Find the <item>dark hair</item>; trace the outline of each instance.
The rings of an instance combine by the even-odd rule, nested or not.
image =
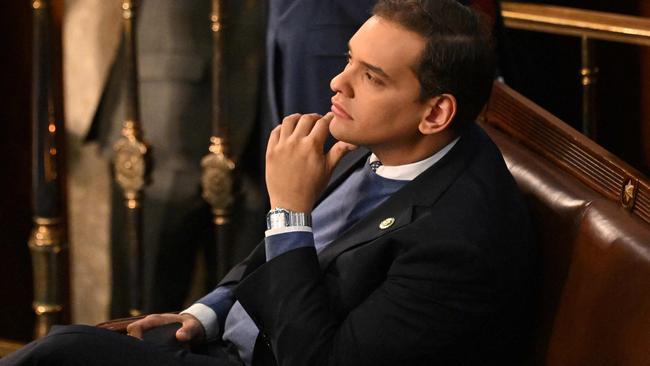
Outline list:
[[[413,66],[421,86],[421,100],[445,93],[452,94],[457,100],[458,108],[452,128],[459,128],[475,119],[488,99],[495,74],[495,60],[491,34],[480,15],[468,7],[462,5],[455,0],[379,0],[372,11],[374,15],[396,23],[403,27],[426,38],[426,45],[418,64]]]

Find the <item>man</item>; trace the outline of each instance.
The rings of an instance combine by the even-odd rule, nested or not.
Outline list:
[[[374,9],[374,14],[349,41],[349,63],[332,81],[332,112],[325,115],[290,115],[272,133],[268,143],[266,181],[271,204],[265,241],[243,262],[232,270],[215,290],[181,314],[152,315],[131,325],[127,331],[136,338],[174,322],[183,324],[174,336],[181,342],[222,339],[221,357],[211,359],[182,351],[174,353],[131,338],[91,329],[61,330],[23,360],[56,359],[71,363],[169,364],[338,365],[518,365],[524,346],[533,252],[526,209],[497,148],[473,122],[487,98],[494,71],[489,38],[475,13],[452,0],[381,0]],[[321,152],[328,131],[339,140],[326,155]],[[93,348],[93,353],[67,357],[71,348]]]

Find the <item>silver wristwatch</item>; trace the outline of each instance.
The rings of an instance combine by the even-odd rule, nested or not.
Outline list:
[[[296,212],[292,211],[282,208],[274,208],[268,212],[267,217],[266,215],[267,230],[286,227],[299,226],[307,226],[311,227],[311,216],[303,212]]]

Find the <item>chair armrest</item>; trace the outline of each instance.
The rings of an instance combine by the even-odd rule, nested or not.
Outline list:
[[[115,319],[100,323],[96,325],[97,327],[125,334],[127,333],[126,329],[128,325],[136,321],[145,317],[147,315],[142,315],[140,316],[132,317]]]

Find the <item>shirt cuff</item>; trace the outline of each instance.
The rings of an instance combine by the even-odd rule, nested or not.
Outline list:
[[[288,226],[286,227],[281,227],[270,229],[265,231],[265,237],[268,237],[274,235],[292,232],[307,232],[311,233],[312,232],[312,228],[308,226]]]
[[[199,303],[195,303],[185,310],[180,313],[183,314],[188,314],[192,315],[198,319],[204,329],[206,340],[211,340],[216,338],[219,334],[219,325],[217,321],[217,314],[209,306]]]

